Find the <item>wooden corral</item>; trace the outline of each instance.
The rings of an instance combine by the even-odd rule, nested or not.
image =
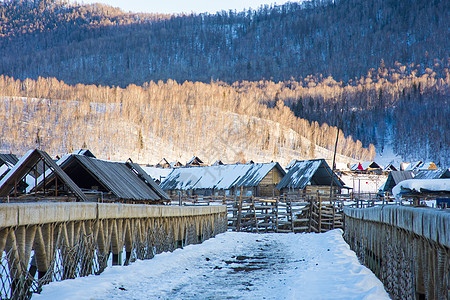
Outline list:
[[[236,195],[210,196],[179,196],[172,199],[172,204],[178,203],[180,205],[211,205],[218,204],[227,205],[228,215],[228,228],[234,231],[257,232],[277,232],[281,233],[288,232],[323,232],[337,228],[343,228],[342,208],[344,199],[335,195],[332,199],[319,194],[293,193],[289,193],[281,196],[271,197],[260,197]]]

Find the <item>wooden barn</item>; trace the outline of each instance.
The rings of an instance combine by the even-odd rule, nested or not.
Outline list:
[[[64,171],[85,193],[90,194],[102,201],[130,203],[141,203],[152,204],[163,203],[170,200],[168,196],[141,167],[130,160],[125,163],[106,161],[83,155],[69,154],[61,158],[57,163]],[[56,188],[56,183],[53,179],[52,173],[48,173],[44,181],[43,175],[38,179],[37,187]]]
[[[162,159],[157,163],[155,167],[162,168],[169,168],[171,167],[169,162],[164,158]]]
[[[197,195],[239,195],[242,187],[243,195],[264,196],[271,196],[280,194],[275,188],[286,173],[278,163],[255,163],[253,164],[237,164],[219,165],[199,167],[189,167],[174,169],[161,184],[161,188],[173,196],[178,194]]]
[[[0,196],[3,202],[8,201],[17,202],[43,200],[51,200],[64,195],[64,201],[88,201],[88,199],[82,191],[73,181],[52,159],[46,152],[36,149],[28,151],[0,181]],[[48,171],[43,174],[52,173],[56,188],[51,189],[47,188],[39,189],[37,188],[33,189],[33,193],[28,192],[35,186],[38,181],[37,174],[37,168],[41,165]],[[24,187],[19,184],[22,182],[26,182]],[[47,180],[45,175],[42,180]]]
[[[331,182],[333,177],[333,193],[337,194],[341,193],[341,189],[344,187],[344,183],[339,178],[330,168],[324,159],[315,159],[313,160],[297,161],[291,164],[289,170],[277,186],[276,189],[280,190],[282,194],[293,192],[316,193],[325,194],[329,195]]]

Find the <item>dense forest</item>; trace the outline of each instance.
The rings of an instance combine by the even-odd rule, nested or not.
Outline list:
[[[0,145],[2,149],[10,149],[16,153],[22,153],[30,148],[39,147],[55,155],[70,152],[81,147],[90,149],[100,157],[114,159],[123,159],[127,156],[144,163],[155,163],[163,157],[172,160],[187,161],[194,153],[211,163],[219,159],[227,163],[244,162],[251,159],[258,161],[278,161],[285,165],[292,159],[321,157],[331,160],[332,152],[328,150],[333,148],[338,132],[336,127],[331,127],[295,117],[292,111],[280,99],[272,108],[257,101],[264,94],[272,98],[277,91],[271,86],[259,88],[253,82],[246,85],[245,90],[220,82],[213,82],[209,84],[187,82],[179,84],[172,80],[147,83],[142,86],[130,85],[125,89],[81,84],[70,86],[53,78],[48,79],[40,78],[36,81],[29,79],[22,81],[0,75],[0,95],[9,95],[0,98],[0,119],[6,120],[0,124]],[[361,142],[345,136],[339,129],[338,161],[363,160],[372,159],[375,154],[375,147],[363,148]]]
[[[0,73],[20,79],[42,77],[55,77],[70,84],[84,83],[122,86],[160,80],[193,81],[209,82],[214,78],[230,83],[243,80],[252,81],[266,80],[281,81],[318,74],[346,82],[355,77],[364,76],[370,68],[377,68],[382,58],[387,66],[393,66],[396,61],[403,64],[416,63],[433,66],[435,57],[447,64],[449,55],[449,28],[450,10],[448,1],[431,0],[336,0],[317,0],[300,3],[289,3],[279,6],[262,6],[258,9],[240,12],[224,11],[214,14],[198,14],[165,16],[123,13],[113,8],[101,5],[81,6],[50,0],[11,0],[0,2],[0,47],[2,54],[0,61]]]
[[[443,166],[450,164],[449,78],[450,50],[450,3],[444,0],[407,0],[403,1],[381,0],[318,0],[274,6],[265,5],[257,9],[240,12],[224,11],[214,14],[160,15],[126,13],[105,5],[81,5],[51,0],[10,0],[0,2],[0,74],[5,74],[1,96],[13,97],[17,96],[80,101],[73,93],[59,95],[57,90],[68,84],[79,93],[92,96],[84,98],[81,103],[118,103],[104,98],[103,91],[128,91],[137,89],[146,95],[142,100],[128,100],[153,106],[169,94],[172,116],[168,116],[169,111],[161,113],[159,119],[177,117],[178,107],[208,107],[207,111],[197,112],[192,118],[233,113],[241,116],[239,123],[249,117],[263,120],[263,125],[253,148],[278,157],[281,149],[298,150],[303,157],[313,157],[314,145],[333,149],[331,128],[338,125],[343,131],[341,141],[348,140],[347,145],[341,143],[339,153],[357,159],[371,159],[374,155],[373,143],[379,153],[389,146],[405,160],[432,160]],[[284,137],[272,131],[269,121],[294,131],[302,145],[284,144]],[[161,125],[145,123],[145,127],[133,132],[146,138],[172,136],[171,130],[153,131]],[[239,109],[211,110],[224,105],[244,106],[238,102],[251,103],[252,113]],[[288,108],[294,113],[286,121],[270,114]],[[188,126],[193,133],[184,132],[184,139],[191,134],[203,135],[193,124],[180,122],[177,126]],[[45,86],[50,81],[48,94],[30,90],[29,85]],[[205,96],[220,90],[220,96],[203,106]],[[176,137],[167,137],[166,142],[187,142]],[[9,116],[9,104],[5,104],[2,118]],[[162,90],[155,94],[149,87],[159,86]],[[249,143],[243,152],[247,153],[251,147]],[[181,95],[174,95],[173,86]],[[159,118],[149,116],[153,121]]]

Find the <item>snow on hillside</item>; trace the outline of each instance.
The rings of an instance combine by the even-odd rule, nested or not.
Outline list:
[[[197,245],[190,245],[182,249],[178,249],[171,253],[162,253],[149,260],[135,262],[129,266],[116,266],[109,268],[99,276],[92,276],[52,283],[43,287],[42,295],[34,295],[33,299],[202,299],[379,299],[390,299],[382,284],[370,270],[360,264],[355,254],[344,241],[340,229],[321,234],[258,234],[227,232]]]

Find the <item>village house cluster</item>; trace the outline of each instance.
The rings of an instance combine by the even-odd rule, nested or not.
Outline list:
[[[406,164],[381,166],[375,162],[362,162],[352,165],[338,164],[333,171],[325,159],[293,160],[284,169],[278,162],[258,163],[251,161],[244,163],[224,164],[220,159],[209,165],[196,156],[184,164],[178,161],[170,162],[164,158],[155,165],[141,166],[129,159],[125,162],[115,162],[97,159],[91,151],[84,149],[53,159],[43,150],[31,150],[20,159],[13,154],[0,154],[0,195],[2,202],[15,201],[59,200],[63,198],[67,201],[90,201],[159,204],[169,203],[171,199],[182,196],[231,196],[276,197],[290,193],[330,195],[331,190],[333,195],[346,194],[361,194],[361,179],[365,185],[374,180],[378,183],[370,192],[373,197],[384,197],[389,200],[394,193],[393,188],[401,182],[409,180],[420,180],[424,183],[434,180],[446,180],[439,181],[444,188],[416,190],[405,185],[400,191],[402,196],[420,199],[433,198],[448,202],[450,191],[447,181],[450,177],[450,169],[441,169],[431,162],[417,162]]]

